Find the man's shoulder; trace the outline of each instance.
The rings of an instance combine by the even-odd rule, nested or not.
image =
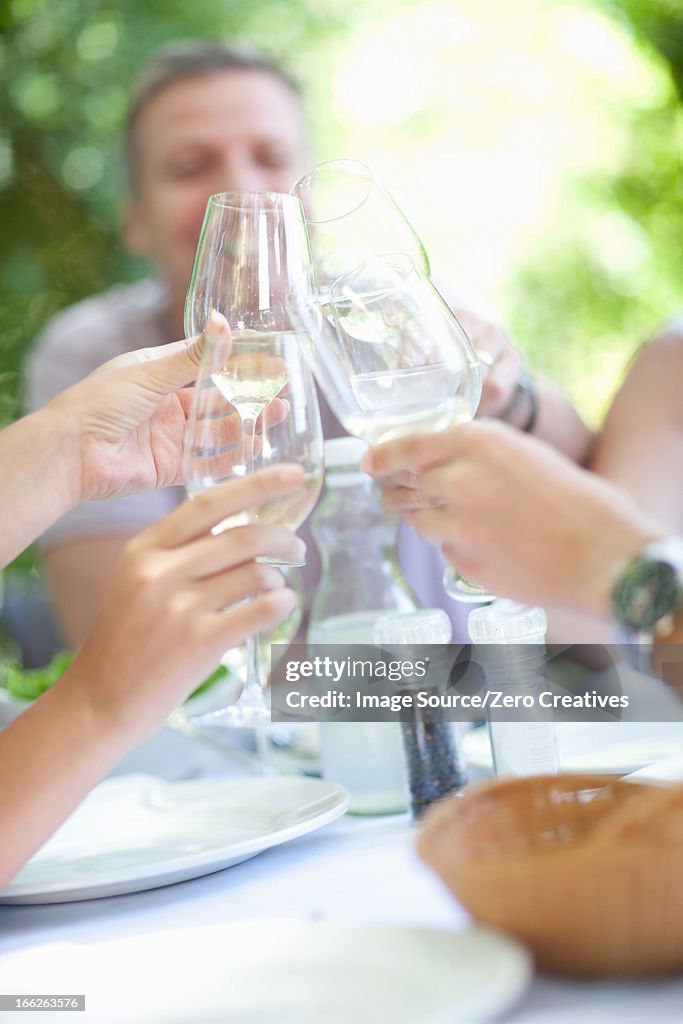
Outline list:
[[[53,396],[81,379],[103,363],[125,352],[162,343],[165,339],[160,328],[161,317],[166,301],[166,294],[162,285],[156,281],[146,280],[131,284],[117,285],[100,294],[90,297],[60,311],[46,325],[30,349],[25,366],[25,404],[28,411],[40,407]]]
[[[82,354],[90,369],[123,352],[160,341],[158,319],[164,304],[164,289],[157,281],[145,280],[136,283],[116,285],[104,292],[80,301],[56,314],[43,329],[32,349],[32,357],[55,356],[61,358]]]

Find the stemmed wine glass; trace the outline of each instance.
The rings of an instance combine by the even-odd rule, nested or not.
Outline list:
[[[321,292],[327,291],[338,278],[375,256],[387,253],[404,253],[412,259],[418,269],[429,275],[430,269],[428,257],[422,242],[410,223],[392,197],[380,184],[369,167],[358,160],[338,159],[321,163],[298,179],[290,191],[303,202],[312,249],[318,286]]]
[[[430,433],[473,418],[482,391],[479,364],[467,335],[428,277],[403,252],[370,259],[336,281],[325,295],[317,295],[299,307],[299,319],[310,337],[309,354],[316,377],[335,415],[350,434],[374,444],[416,433]]]
[[[229,517],[214,528],[215,532],[252,523],[278,524],[296,530],[315,506],[323,480],[323,442],[319,409],[312,375],[302,352],[306,340],[291,314],[291,304],[303,303],[312,295],[313,270],[303,211],[296,197],[274,193],[232,192],[209,197],[186,302],[185,327],[188,337],[203,332],[213,309],[227,318],[231,334],[215,332],[206,337],[187,430],[184,472],[189,497],[205,489],[276,463],[295,462],[304,467],[304,485],[287,496]],[[209,724],[250,725],[269,721],[270,716],[261,681],[257,636],[247,639],[246,680],[239,702],[201,717]]]
[[[422,320],[426,328],[437,308],[437,297],[446,308],[439,319],[443,346],[445,322],[461,349],[467,353],[468,373],[480,391],[480,370],[476,353],[466,334],[429,280],[429,261],[422,242],[399,207],[365,164],[350,160],[335,160],[319,165],[299,179],[290,191],[301,199],[305,208],[317,274],[320,308],[316,349],[316,376],[333,410],[349,431],[374,443],[418,431],[434,431],[471,417],[477,412],[455,394],[444,394],[451,379],[433,368],[438,359],[430,359],[431,370],[416,372],[415,343],[410,341],[412,354],[406,353],[405,364],[389,389],[388,365],[378,367],[381,388],[373,386],[371,377],[361,383],[347,358],[339,359],[340,348],[348,351],[349,338],[343,339],[341,289],[354,289],[353,317],[358,317],[359,296],[368,285],[368,269],[375,260],[396,261],[401,253],[412,261],[413,267],[404,277],[405,284],[412,292],[411,303],[414,310],[422,295],[427,303]],[[450,597],[467,602],[480,602],[490,598],[483,589],[447,566],[443,575],[443,586]],[[353,415],[344,423],[329,388],[337,394],[337,405],[346,386],[346,398],[340,403],[350,408],[356,401],[363,424]],[[378,306],[384,301],[377,293],[369,302],[369,293],[361,300],[366,315],[371,308],[377,321]],[[438,380],[433,409],[421,401]],[[399,390],[412,411],[410,416],[400,410]],[[388,406],[393,405],[391,433],[385,431]],[[395,326],[387,324],[396,348],[401,345]],[[384,423],[378,430],[368,428],[367,412],[376,425]],[[355,394],[360,386],[366,389],[361,400]],[[359,358],[368,359],[367,352],[357,348]],[[387,297],[393,294],[391,286],[382,293]],[[348,370],[351,380],[339,380]],[[336,291],[336,300],[330,304],[331,292]]]

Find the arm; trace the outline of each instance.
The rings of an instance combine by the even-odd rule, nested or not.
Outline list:
[[[683,335],[671,333],[661,335],[642,349],[635,360],[608,413],[590,465],[592,470],[620,487],[634,498],[641,507],[678,531],[683,530],[683,488],[681,484],[681,469],[683,462]]]
[[[454,312],[466,330],[482,360],[483,391],[477,416],[498,418],[523,431],[533,412],[530,396],[524,392],[518,394],[517,388],[523,368],[522,354],[501,326],[468,310],[455,307]],[[584,465],[588,461],[593,441],[593,435],[562,390],[552,382],[541,377],[535,377],[532,383],[537,408],[532,433],[555,448],[577,464]]]
[[[679,467],[683,466],[683,409],[680,396],[683,385],[683,337],[678,333],[663,334],[642,348],[635,359],[607,414],[603,428],[597,438],[589,466],[596,473],[618,486],[635,500],[639,507],[676,531],[683,530],[683,495]],[[611,634],[607,623],[558,608],[549,609],[550,635],[553,640],[569,637],[577,643],[601,645],[611,642]]]
[[[386,503],[399,510],[424,539],[441,545],[445,556],[467,577],[481,583],[494,593],[524,602],[572,609],[572,636],[559,636],[555,642],[594,643],[615,642],[611,624],[612,590],[620,572],[648,543],[671,534],[671,528],[644,513],[623,491],[564,460],[545,445],[494,423],[471,423],[440,434],[400,440],[375,447],[364,458],[364,467],[383,486]],[[683,699],[683,612],[681,608],[668,637],[656,641],[651,662],[653,671]],[[583,636],[575,632],[584,623]]]
[[[538,411],[536,423],[533,432],[534,436],[552,446],[572,461],[580,465],[587,464],[594,441],[594,435],[585,424],[569,399],[557,385],[545,378],[537,377],[533,379],[537,391]]]
[[[276,527],[246,526],[213,536],[209,529],[227,515],[269,501],[302,485],[301,468],[283,466],[207,491],[134,539],[126,548],[94,630],[68,671],[54,687],[0,734],[0,760],[3,782],[0,792],[0,889],[128,749],[160,728],[173,708],[215,667],[225,650],[244,641],[247,635],[275,628],[292,610],[297,600],[276,568],[253,561],[258,555],[297,561],[305,547],[291,532]]]
[[[0,506],[0,566],[5,566],[53,522],[78,503],[80,485],[77,447],[69,434],[56,429],[55,419],[47,408],[18,421],[0,433],[0,478],[3,482],[3,500]]]
[[[480,583],[494,593],[526,602],[568,607],[599,620],[609,621],[612,587],[619,569],[650,541],[667,535],[666,527],[649,517],[618,489],[573,465],[544,444],[492,422],[467,424],[439,434],[400,440],[375,447],[365,457],[364,466],[384,487],[385,502],[398,509],[426,540],[440,544],[447,558],[467,577]]]

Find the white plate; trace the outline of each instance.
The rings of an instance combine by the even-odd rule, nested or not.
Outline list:
[[[271,847],[317,829],[345,813],[349,800],[347,791],[337,784],[294,776],[227,779],[208,779],[168,782],[150,775],[130,775],[108,778],[96,788],[49,842],[38,852],[0,896],[0,903],[51,903],[103,897],[139,891],[193,878],[239,863]]]
[[[683,781],[683,754],[679,754],[675,756],[646,766],[631,774],[628,778],[636,781],[666,783],[675,782],[677,783]]]
[[[0,989],[6,991],[85,992],[87,1020],[96,1024],[282,1024],[457,1024],[486,1021],[509,1007],[524,992],[531,974],[530,956],[517,942],[481,927],[462,932],[394,927],[347,927],[276,919],[166,930],[101,942],[74,952],[72,944],[59,942],[6,955],[0,973]],[[22,1024],[42,1021],[43,1013],[21,1012]]]
[[[149,773],[173,780],[200,775],[204,769],[205,758],[201,747],[193,740],[166,726],[128,752],[109,774],[114,775],[130,773]],[[6,726],[33,703],[11,696],[5,688],[0,685],[0,728]]]
[[[557,723],[557,736],[560,767],[565,772],[605,773],[622,775],[683,752],[683,723],[649,722],[623,722],[619,723]],[[492,770],[492,761],[487,728],[479,728],[464,734],[463,751],[467,762],[474,767]]]

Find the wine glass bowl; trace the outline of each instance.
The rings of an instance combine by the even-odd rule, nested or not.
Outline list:
[[[305,211],[315,262],[318,287],[323,291],[342,275],[374,256],[387,252],[401,252],[407,254],[422,271],[429,275],[429,261],[423,244],[411,225],[391,196],[379,183],[370,168],[362,162],[348,159],[339,159],[321,163],[298,179],[289,192],[301,200]]]
[[[242,330],[277,331],[290,322],[285,302],[288,296],[301,296],[313,290],[315,278],[303,207],[295,196],[268,192],[223,192],[209,197],[197,248],[185,305],[185,333],[188,338],[202,333],[214,308],[225,316],[234,335]]]
[[[274,524],[296,530],[313,509],[323,482],[323,452],[322,431],[313,378],[300,349],[306,339],[299,333],[251,336],[251,332],[241,332],[232,339],[226,336],[207,337],[188,426],[185,450],[184,478],[187,491],[191,495],[262,468],[284,462],[297,462],[304,470],[304,484],[291,493],[263,505],[230,515],[214,528],[215,532],[251,523]]]
[[[300,319],[315,342],[309,346],[316,376],[335,415],[349,433],[373,444],[411,434],[437,431],[473,417],[481,395],[481,380],[477,356],[461,325],[426,275],[403,253],[370,259],[335,281],[326,294],[311,300],[300,309]]]
[[[189,496],[232,479],[243,478],[256,470],[281,463],[298,463],[304,471],[304,485],[285,496],[226,518],[213,529],[217,532],[251,524],[278,524],[296,530],[314,507],[324,479],[322,429],[314,381],[304,355],[307,339],[292,316],[290,303],[302,303],[313,294],[314,274],[303,208],[297,197],[276,193],[227,192],[209,197],[185,305],[185,328],[188,336],[196,336],[212,325],[205,339],[185,438],[184,479]],[[261,682],[257,637],[247,638],[247,670],[244,690],[238,703],[214,713],[215,724],[250,725],[270,720]],[[212,311],[222,314],[230,330],[213,329]]]
[[[413,433],[435,432],[474,417],[481,393],[480,363],[466,333],[430,281],[429,260],[421,240],[391,196],[379,185],[369,167],[357,161],[338,160],[320,164],[297,181],[291,191],[303,201],[317,274],[318,298],[298,313],[316,342],[310,350],[318,381],[334,413],[347,430],[372,444]],[[450,597],[467,602],[491,601],[491,596],[448,566],[443,573],[443,586]],[[401,275],[401,261],[413,269],[403,273],[400,301],[387,281],[370,284],[367,268],[379,260]]]

